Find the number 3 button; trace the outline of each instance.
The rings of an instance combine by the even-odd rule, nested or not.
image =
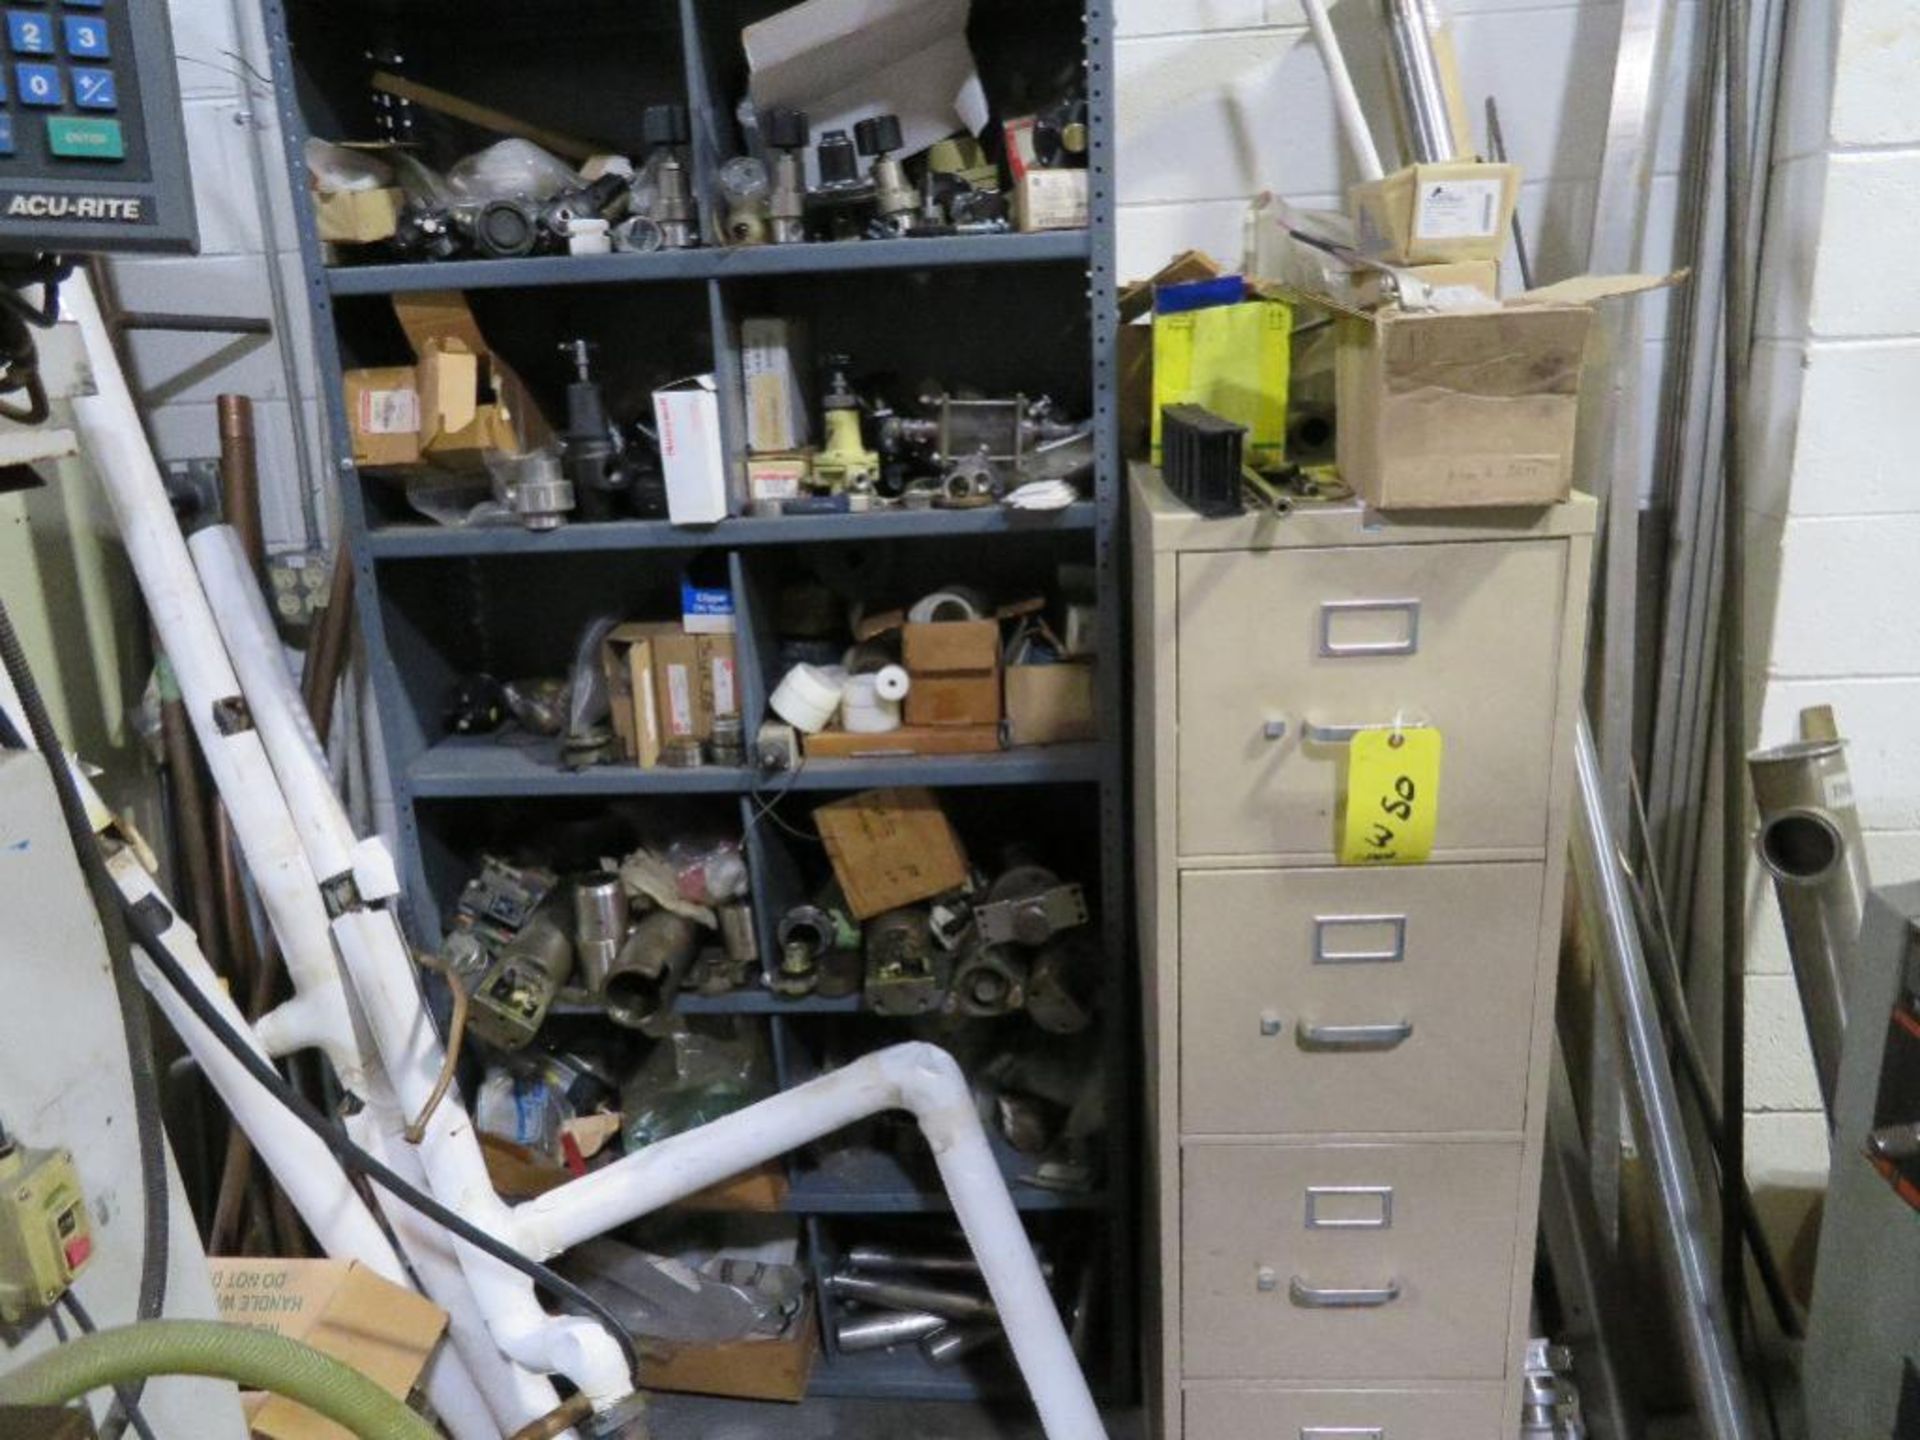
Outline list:
[[[16,83],[21,102],[27,106],[56,108],[62,105],[65,96],[61,72],[56,66],[36,64],[18,64],[16,68]]]
[[[64,20],[66,51],[73,57],[87,59],[103,59],[109,57],[109,43],[106,23],[103,18],[67,16]]]

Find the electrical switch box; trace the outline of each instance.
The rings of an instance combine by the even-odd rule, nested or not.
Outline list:
[[[91,1258],[93,1245],[92,1225],[70,1152],[63,1149],[29,1150],[15,1145],[0,1152],[0,1322],[16,1324],[29,1315],[48,1309],[64,1294]]]
[[[190,251],[196,247],[196,230],[168,9],[164,0],[0,0],[0,227],[0,252],[109,253],[119,251]]]

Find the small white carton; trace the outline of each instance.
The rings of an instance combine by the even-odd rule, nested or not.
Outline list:
[[[726,458],[721,435],[716,380],[710,373],[676,381],[654,392],[655,414],[671,524],[714,524],[728,517],[729,511]]]

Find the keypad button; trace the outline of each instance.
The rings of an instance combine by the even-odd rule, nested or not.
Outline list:
[[[107,25],[104,18],[68,15],[63,20],[66,52],[77,59],[107,59],[110,53]]]
[[[6,13],[9,46],[15,54],[34,55],[51,55],[55,52],[53,22],[46,14],[10,8]]]
[[[65,0],[66,9],[104,9],[105,0]]]
[[[16,153],[12,113],[0,112],[0,156],[10,156]]]
[[[123,134],[119,120],[91,117],[52,116],[47,119],[48,148],[55,157],[120,161],[125,155]]]
[[[118,108],[116,76],[112,70],[76,67],[71,72],[74,100],[79,109],[111,111]]]
[[[15,78],[19,101],[26,106],[56,108],[64,103],[64,84],[61,70],[55,65],[21,63],[15,66]]]

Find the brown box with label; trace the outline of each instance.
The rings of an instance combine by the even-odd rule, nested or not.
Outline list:
[[[343,379],[355,464],[370,469],[412,468],[426,462],[447,469],[479,469],[486,454],[521,455],[544,444],[551,434],[531,394],[513,370],[492,353],[462,293],[448,291],[394,297],[395,315],[414,352],[414,365],[350,370]]]
[[[624,757],[645,769],[657,765],[663,742],[660,717],[653,682],[653,643],[658,626],[631,623],[617,626],[602,644],[602,662],[609,686],[611,722]]]
[[[962,844],[933,792],[923,788],[870,790],[820,807],[815,813],[815,823],[853,917],[861,920],[947,892],[965,884],[969,871]]]
[[[903,662],[913,680],[904,705],[906,723],[911,726],[996,725],[1002,716],[999,622],[994,620],[907,624],[902,629]]]
[[[430,1301],[352,1261],[214,1258],[207,1260],[221,1320],[267,1331],[304,1343],[367,1377],[402,1400],[410,1394],[446,1330],[447,1314]],[[276,1395],[258,1395],[247,1398],[251,1434],[271,1440],[353,1440],[350,1431],[295,1402]]]
[[[818,1323],[814,1306],[810,1302],[789,1323],[785,1333],[777,1337],[709,1345],[650,1343],[643,1353],[640,1381],[648,1389],[742,1399],[796,1403],[804,1399],[819,1346]]]
[[[1394,308],[1339,318],[1336,366],[1338,467],[1342,479],[1370,504],[1383,509],[1414,509],[1539,506],[1564,501],[1570,492],[1583,360],[1595,302],[1669,285],[1676,276],[1582,277],[1531,291],[1496,308],[1466,311],[1409,312]]]
[[[1463,161],[1409,165],[1381,179],[1354,186],[1349,195],[1360,253],[1391,264],[1418,265],[1499,259],[1505,248],[1519,186],[1519,169],[1511,165]]]
[[[1015,746],[1059,744],[1096,739],[1098,734],[1093,663],[1076,661],[1048,664],[1017,664],[1008,666],[1004,673],[1005,708],[1009,743]]]

